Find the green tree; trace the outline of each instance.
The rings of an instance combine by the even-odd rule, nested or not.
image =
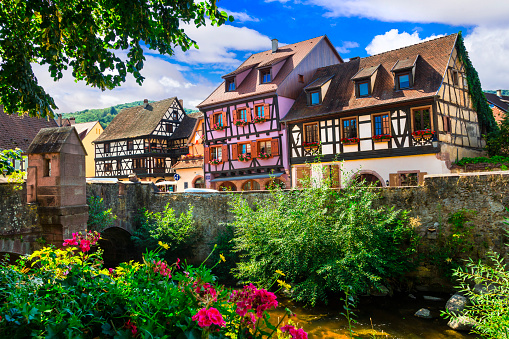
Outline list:
[[[491,133],[487,141],[486,148],[490,156],[502,156],[509,157],[509,114],[506,113],[502,122],[500,126],[500,130],[495,132]]]
[[[14,165],[14,161],[17,160],[22,161],[21,151],[20,149],[16,149],[14,150],[4,150],[0,151],[0,175],[10,175],[19,171],[15,169]]]
[[[142,47],[142,42],[149,48],[163,54],[174,55],[174,48],[180,48],[185,51],[198,45],[179,27],[183,23],[191,23],[199,27],[206,24],[206,18],[210,19],[211,25],[220,26],[228,20],[233,21],[233,17],[219,11],[215,0],[200,2],[189,0],[70,0],[35,1],[5,0],[0,2],[0,102],[8,114],[19,113],[27,113],[31,116],[46,117],[53,117],[53,109],[57,108],[53,99],[39,84],[32,68],[32,63],[47,65],[52,78],[57,80],[62,78],[64,70],[71,66],[75,80],[84,80],[86,84],[103,90],[115,88],[125,81],[127,73],[131,73],[140,85],[144,79],[140,72],[145,59]],[[122,60],[116,53],[120,50],[128,50],[127,60]]]

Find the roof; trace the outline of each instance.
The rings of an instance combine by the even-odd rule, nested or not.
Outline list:
[[[509,96],[502,96],[500,97],[493,93],[484,93],[485,96],[488,102],[494,105],[507,112],[509,112]]]
[[[457,34],[447,36],[372,56],[353,60],[345,63],[319,68],[310,82],[332,75],[332,80],[327,92],[320,105],[308,106],[305,92],[303,91],[282,121],[292,121],[311,118],[381,105],[402,102],[415,99],[431,98],[436,95],[442,83],[449,61],[450,56],[456,42]],[[410,59],[414,61],[417,57],[413,87],[409,89],[395,90],[394,85],[394,78],[391,70],[398,60]],[[379,65],[371,97],[356,98],[353,77],[362,70],[369,69]]]
[[[26,116],[10,115],[4,113],[3,106],[0,106],[0,149],[12,149],[19,148],[23,151],[27,150],[30,144],[41,128],[57,127],[57,123],[52,119],[48,120],[43,118],[38,118]]]
[[[351,80],[357,80],[367,78],[372,76],[375,71],[379,68],[380,64],[377,64],[379,65],[363,68],[352,77]]]
[[[80,136],[81,140],[88,134],[99,121],[94,121],[90,122],[78,123],[73,125],[71,125],[75,127],[77,132]]]
[[[407,58],[402,60],[398,60],[394,66],[393,67],[391,71],[395,72],[408,69],[414,67],[416,63],[419,56],[418,54],[415,58]]]
[[[176,130],[174,132],[169,139],[175,139],[188,138],[192,132],[194,128],[197,121],[197,119],[192,118],[187,115],[185,115],[183,119],[180,123]]]
[[[327,74],[323,76],[318,78],[313,81],[303,89],[306,89],[304,90],[317,88],[322,86],[329,81],[332,77],[332,75],[327,75]]]
[[[225,78],[237,74],[249,69],[253,68],[235,91],[226,91],[224,82],[220,85],[201,103],[196,107],[200,108],[224,102],[261,94],[275,92],[279,86],[293,70],[309,53],[322,39],[329,40],[325,35],[315,38],[300,42],[279,47],[275,53],[269,50],[252,55],[248,58],[234,71],[222,77]],[[286,60],[277,74],[270,83],[260,84],[257,80],[257,68],[268,66]],[[342,60],[339,54],[338,59]]]
[[[178,169],[197,168],[202,168],[203,166],[204,161],[202,157],[201,159],[196,159],[179,161],[174,165],[171,167],[174,169]]]
[[[163,100],[149,103],[146,109],[143,105],[123,109],[116,115],[112,121],[99,137],[94,142],[100,142],[139,137],[149,135],[153,132],[173,102],[177,100],[176,96]],[[182,126],[179,126],[173,134],[171,138],[175,135]]]
[[[60,152],[63,146],[71,135],[73,133],[77,133],[73,126],[67,126],[63,127],[59,127],[45,128],[41,129],[30,144],[26,153],[29,154],[54,153]],[[83,147],[84,154],[86,153]]]

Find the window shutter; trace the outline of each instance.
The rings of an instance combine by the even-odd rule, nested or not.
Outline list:
[[[302,180],[310,177],[310,168],[307,164],[306,166],[297,167],[296,170],[297,187],[300,188],[302,188],[303,187],[301,181]]]
[[[224,162],[228,161],[228,146],[229,145],[225,144],[223,145],[222,146],[222,159],[221,157],[222,162]]]
[[[204,147],[204,164],[209,163],[210,159],[210,148],[208,147]]]
[[[258,157],[258,145],[257,141],[251,141],[251,158],[253,158],[253,159]]]
[[[214,125],[214,115],[212,114],[209,118],[209,128],[210,126],[209,130],[212,130]]]
[[[332,188],[340,188],[340,173],[341,173],[339,165],[333,165],[332,168],[332,175],[331,173],[332,179]]]
[[[231,160],[238,160],[238,145],[236,144],[232,144],[232,149]]]
[[[221,111],[223,122],[223,126],[228,126],[228,123],[226,119],[227,119],[227,116],[225,111],[223,111],[222,113]]]
[[[268,120],[270,119],[270,105],[268,104],[264,104],[264,118]]]
[[[247,122],[251,122],[252,120],[251,113],[251,109],[252,108],[248,107],[246,109],[246,118]]]
[[[234,122],[234,125],[237,120],[237,110],[233,110],[232,112],[233,118],[233,124]]]
[[[271,142],[271,154],[272,156],[276,156],[279,155],[279,140],[277,139],[272,139]]]
[[[427,175],[427,172],[419,172],[418,175],[418,185],[424,185],[424,176]]]
[[[389,183],[391,187],[395,186],[399,186],[398,174],[396,173],[391,173],[393,174],[389,174]]]
[[[324,180],[331,179],[331,165],[323,165],[322,170],[322,176]]]

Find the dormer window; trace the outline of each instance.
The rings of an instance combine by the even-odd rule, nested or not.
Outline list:
[[[271,69],[270,68],[266,69],[260,70],[260,76],[261,82],[262,84],[266,83],[270,83],[272,79],[271,78]]]
[[[378,69],[380,65],[368,67],[363,68],[354,75],[351,79],[355,84],[355,94],[357,98],[368,97],[372,95]]]
[[[361,82],[357,84],[358,88],[358,96],[361,97],[366,97],[370,95],[370,91],[369,90],[370,86],[369,85],[369,81],[365,81],[367,82]]]
[[[333,76],[327,75],[326,76],[320,77],[312,82],[304,88],[305,94],[306,92],[308,106],[319,105],[323,102],[324,98],[326,95],[331,82]]]
[[[310,105],[316,105],[320,104],[320,93],[319,91],[316,91],[309,93],[310,99],[309,97]]]
[[[415,72],[415,68],[418,57],[419,59],[419,54],[414,58],[410,58],[399,60],[395,63],[391,71],[394,75],[395,90],[399,90],[412,88],[414,84]]]
[[[410,74],[406,73],[408,74],[401,74],[397,76],[398,81],[398,85],[399,89],[403,89],[410,88]]]
[[[235,91],[236,87],[235,86],[235,78],[229,78],[231,79],[227,79],[225,83],[226,85],[226,90],[227,92],[231,91]]]

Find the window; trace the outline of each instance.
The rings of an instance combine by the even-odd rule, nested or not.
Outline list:
[[[452,70],[451,73],[453,86],[458,87],[459,87],[459,75],[457,70]]]
[[[260,73],[261,83],[267,83],[271,82],[271,71],[270,69],[266,69],[264,70],[260,70]]]
[[[187,189],[188,187],[188,182],[184,182],[184,189]]]
[[[112,172],[113,168],[112,163],[105,163],[104,166],[104,171],[107,172]]]
[[[146,167],[145,160],[147,159],[143,158],[136,158],[138,159],[133,159],[133,168],[144,168]]]
[[[298,82],[300,83],[304,83],[304,76],[300,74],[298,76]]]
[[[222,156],[222,147],[211,147],[211,156],[210,154],[211,160],[221,160]]]
[[[412,110],[413,120],[412,119],[413,126],[413,130],[416,131],[421,130],[432,129],[430,108],[429,107],[427,108],[421,108]]]
[[[360,82],[362,83],[358,83],[358,91],[359,97],[364,97],[369,96],[369,82]]]
[[[247,121],[247,110],[246,108],[242,108],[237,110],[237,120]]]
[[[251,155],[251,144],[249,143],[241,143],[243,144],[238,144],[238,155],[242,154],[246,154]]]
[[[165,158],[155,158],[155,162],[154,167],[157,168],[165,168]]]
[[[264,109],[264,105],[257,105],[259,106],[255,106],[255,111],[256,117],[260,118],[264,118],[264,113],[265,115]]]
[[[407,72],[407,74],[402,74],[397,76],[398,82],[398,89],[403,89],[408,88],[411,86],[410,83],[410,76]]]
[[[172,133],[173,131],[173,125],[171,124],[166,124],[166,132],[168,133]]]
[[[418,186],[419,182],[419,177],[417,172],[412,172],[414,173],[397,173],[399,174],[400,186]]]
[[[175,111],[173,113],[173,120],[178,120],[178,113],[179,112]]]
[[[311,105],[315,105],[320,104],[320,93],[319,91],[315,91],[310,93],[310,103]]]
[[[134,144],[133,140],[128,140],[127,143],[127,150],[130,151],[134,150]]]
[[[234,79],[230,79],[226,80],[226,91],[234,91],[235,89],[235,79],[233,78]]]
[[[258,144],[258,148],[259,154],[266,153],[264,154],[270,155],[272,154],[271,147],[271,140],[267,140],[265,141],[259,141]]]
[[[318,123],[311,123],[313,124],[308,124],[304,125],[304,144],[311,143],[317,143],[320,141],[319,138],[319,132]]]
[[[391,133],[390,120],[389,115],[388,113],[385,113],[381,114],[373,115],[373,135],[390,135]]]
[[[222,116],[223,118],[222,111],[221,113],[215,114],[214,113],[213,120],[214,125],[223,126],[223,120]]]
[[[341,121],[342,127],[342,138],[356,138],[357,136],[357,118],[346,118]]]
[[[104,143],[104,152],[105,154],[110,153],[111,149],[110,151],[110,143]]]
[[[446,116],[443,116],[443,131],[447,133],[451,133],[451,121],[450,117]]]
[[[194,188],[205,188],[205,183],[203,178],[201,177],[197,179],[194,184]]]
[[[253,180],[247,180],[242,186],[242,190],[250,191],[251,190],[260,190],[260,184],[257,182]]]
[[[44,163],[43,174],[44,177],[50,177],[51,175],[51,159],[44,159]]]

